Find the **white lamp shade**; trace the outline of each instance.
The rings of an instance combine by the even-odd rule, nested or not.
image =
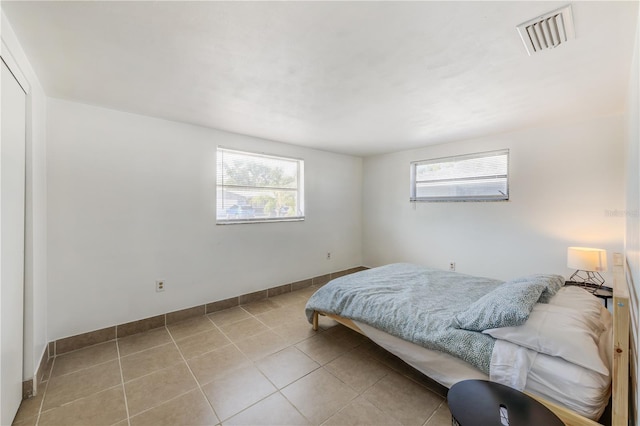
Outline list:
[[[569,247],[567,251],[567,266],[572,269],[587,271],[594,271],[601,272],[607,270],[607,257],[606,250],[601,249],[578,247]]]

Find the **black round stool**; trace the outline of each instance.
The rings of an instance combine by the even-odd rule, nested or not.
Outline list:
[[[564,426],[563,422],[545,406],[525,394],[507,386],[498,383],[482,380],[466,380],[454,384],[450,389],[447,396],[448,404],[452,417],[452,425],[469,426]]]

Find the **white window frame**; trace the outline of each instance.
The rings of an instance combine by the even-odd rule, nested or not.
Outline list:
[[[257,152],[225,148],[218,146],[216,153],[216,168],[221,167],[224,160],[221,156],[226,152],[252,157],[265,158],[290,162],[294,162],[297,164],[296,183],[296,188],[283,188],[264,186],[247,186],[227,184],[224,183],[224,175],[220,170],[216,170],[216,224],[222,225],[252,223],[285,222],[302,221],[305,219],[304,210],[304,159],[289,157],[278,155],[274,155]],[[218,211],[223,209],[225,210],[232,206],[217,205],[222,201],[224,203],[224,191],[229,188],[236,188],[241,190],[256,189],[259,191],[269,189],[287,191],[295,191],[296,193],[298,212],[292,216],[270,217],[265,217],[231,218],[227,217],[223,218],[218,217]]]
[[[410,202],[464,202],[505,201],[509,201],[509,148],[499,150],[446,157],[410,162],[411,187]],[[417,181],[417,167],[424,165],[433,164],[452,163],[470,159],[496,157],[498,156],[506,156],[507,170],[505,174],[494,175],[490,176],[477,176],[435,180],[425,180]],[[492,179],[506,179],[506,194],[490,195],[463,196],[459,195],[453,196],[417,196],[417,188],[418,184],[426,182],[439,182],[451,184],[457,182],[462,184],[480,180],[489,180]]]

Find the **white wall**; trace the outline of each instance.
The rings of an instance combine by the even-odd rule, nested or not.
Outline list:
[[[4,45],[29,84],[30,90],[27,96],[26,186],[25,247],[25,280],[24,301],[25,305],[24,326],[24,350],[23,379],[27,380],[33,378],[47,345],[47,286],[46,273],[47,263],[46,240],[47,232],[46,211],[47,207],[46,190],[46,96],[5,15],[1,13],[1,36]]]
[[[363,219],[363,248],[365,265],[374,266],[397,261],[410,261],[438,268],[448,268],[449,261],[456,261],[458,272],[505,279],[531,273],[559,273],[568,277],[571,272],[566,266],[566,250],[569,245],[590,246],[607,249],[611,260],[611,252],[622,250],[624,230],[624,216],[607,217],[606,210],[621,211],[624,207],[623,116],[608,116],[578,123],[530,129],[478,139],[427,147],[421,149],[371,157],[364,160]],[[466,203],[418,203],[414,205],[409,202],[409,165],[411,161],[492,150],[510,148],[510,202]]]
[[[51,340],[251,292],[361,265],[361,212],[362,162],[360,158],[323,152],[185,124],[131,114],[50,98],[48,105],[48,170],[49,336]],[[215,226],[216,178],[216,145],[300,158],[305,160],[306,221],[296,222]],[[165,280],[166,291],[155,293],[157,279]],[[326,261],[326,251],[332,251],[332,260]]]
[[[638,337],[639,302],[638,297],[640,293],[640,66],[639,61],[640,39],[640,10],[639,12],[632,64],[630,72],[629,92],[626,117],[626,207],[625,211],[626,223],[625,251],[628,267],[628,273],[632,283],[632,287],[630,292],[631,300],[632,331],[635,344],[635,354],[640,353],[640,343]],[[632,407],[637,419],[637,409],[640,404],[640,397],[637,386],[632,390],[636,398]],[[635,359],[631,361],[637,368],[639,360]]]

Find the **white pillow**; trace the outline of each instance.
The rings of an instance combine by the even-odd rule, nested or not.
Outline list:
[[[559,306],[570,308],[577,310],[583,315],[593,329],[599,334],[605,327],[605,322],[602,317],[603,313],[601,301],[591,293],[583,288],[576,286],[566,286],[560,289],[554,297],[550,299],[549,304]],[[608,312],[604,314],[610,316]]]
[[[527,322],[520,326],[489,329],[482,331],[497,339],[501,339],[547,355],[560,357],[572,363],[597,372],[604,375],[608,375],[609,371],[600,357],[597,342],[599,338],[599,331],[593,328],[591,321],[586,321],[579,310],[546,304],[535,304]]]

